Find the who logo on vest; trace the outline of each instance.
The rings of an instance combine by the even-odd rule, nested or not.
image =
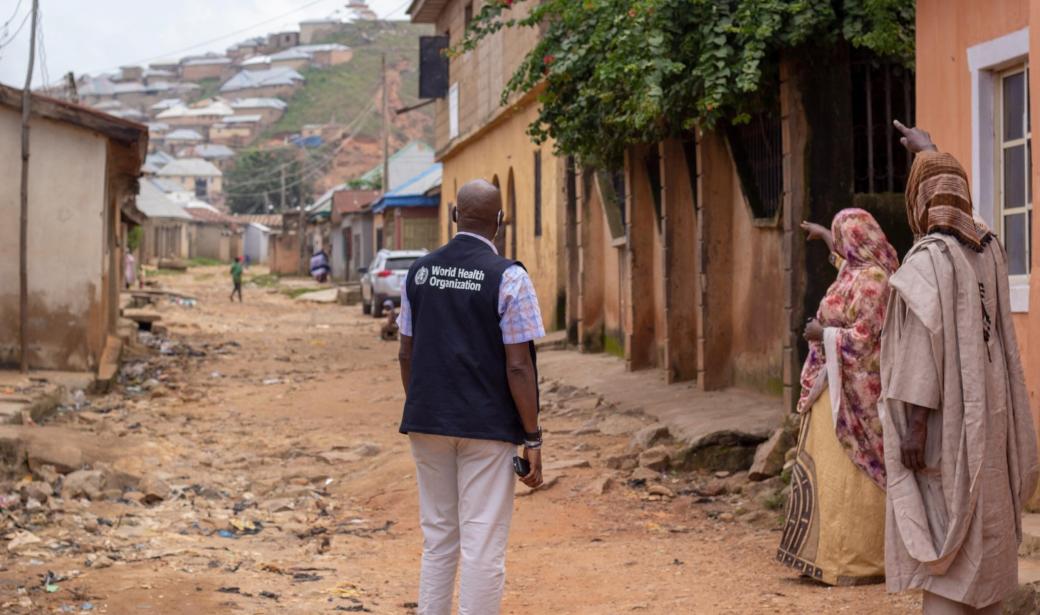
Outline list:
[[[420,286],[426,283],[429,276],[428,268],[424,266],[417,271],[415,275],[415,284]]]

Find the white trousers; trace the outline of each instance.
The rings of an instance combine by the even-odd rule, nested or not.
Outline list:
[[[513,498],[516,479],[512,466],[512,458],[517,452],[511,443],[411,433],[409,437],[417,471],[421,524],[424,540],[417,615],[450,615],[456,574],[461,554],[461,567],[458,615],[495,615],[499,613],[505,578],[505,555],[513,508]]]

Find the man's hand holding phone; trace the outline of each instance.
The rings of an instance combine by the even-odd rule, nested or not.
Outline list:
[[[530,449],[524,446],[523,457],[514,457],[514,470],[519,476],[521,481],[530,488],[534,489],[542,485],[543,481],[542,474],[542,470],[541,449]]]

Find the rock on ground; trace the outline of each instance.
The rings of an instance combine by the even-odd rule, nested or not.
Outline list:
[[[791,433],[781,427],[774,432],[770,438],[758,446],[748,476],[751,481],[760,481],[780,474],[783,468],[787,451],[793,447],[794,441]]]
[[[661,442],[667,440],[670,436],[669,428],[665,425],[659,424],[655,424],[639,430],[632,437],[626,449],[630,452],[639,452],[648,449]]]
[[[584,459],[563,459],[545,464],[543,469],[546,471],[556,471],[575,468],[583,468],[590,467],[589,461]]]
[[[77,470],[83,465],[84,457],[81,449],[68,441],[61,439],[35,438],[28,443],[27,456],[29,466],[34,472],[42,466],[47,465],[51,466],[60,473],[68,473]]]
[[[603,495],[612,487],[613,483],[612,477],[606,475],[600,476],[594,479],[586,486],[585,491],[593,495]]]
[[[54,493],[52,486],[46,482],[36,481],[31,481],[22,485],[21,492],[25,499],[34,499],[39,502],[46,502]]]
[[[62,487],[62,497],[66,499],[73,499],[79,497],[86,497],[91,500],[99,499],[102,495],[104,486],[104,476],[102,472],[97,470],[78,470],[67,475],[64,479]]]
[[[146,476],[140,483],[138,489],[143,495],[140,502],[146,505],[152,505],[164,500],[169,497],[171,489],[167,483],[158,477],[152,476]]]
[[[639,456],[639,466],[659,472],[664,472],[669,468],[670,460],[670,450],[664,446],[657,446],[644,451]]]

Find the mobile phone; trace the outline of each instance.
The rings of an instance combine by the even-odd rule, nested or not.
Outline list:
[[[518,456],[513,456],[513,464],[514,472],[520,477],[524,477],[531,473],[531,466],[528,460]]]

